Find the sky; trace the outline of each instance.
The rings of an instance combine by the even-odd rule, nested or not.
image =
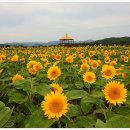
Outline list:
[[[62,3],[56,2],[46,2],[36,3],[38,2],[30,3],[32,2],[26,3],[22,3],[8,2],[6,3],[0,3],[0,43],[11,42],[41,42],[56,41],[67,33],[76,40],[86,40],[91,39],[96,40],[111,37],[117,37],[130,36],[130,2],[125,3],[121,2],[114,2],[110,3],[106,2],[91,2],[93,3],[87,2],[60,2]]]

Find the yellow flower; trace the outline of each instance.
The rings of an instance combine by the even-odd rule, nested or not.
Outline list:
[[[51,80],[55,80],[57,78],[61,75],[61,71],[59,67],[57,66],[53,66],[49,68],[47,74],[48,74],[48,78]]]
[[[87,63],[87,61],[88,60],[84,59],[83,58],[82,63]]]
[[[79,58],[81,59],[85,57],[84,53],[80,53],[82,54],[79,54]]]
[[[114,77],[116,74],[116,68],[115,70],[114,66],[108,65],[103,65],[102,69],[101,73],[102,71],[102,77],[107,78],[105,79],[110,79]]]
[[[52,91],[57,92],[55,91],[62,93],[63,91],[62,87],[58,84],[54,83],[52,83],[51,85],[50,83],[51,89]]]
[[[129,60],[130,59],[126,56],[124,56],[123,60],[124,62],[128,62]]]
[[[0,62],[4,62],[6,59],[6,55],[2,54],[0,54]]]
[[[29,68],[28,70],[30,74],[34,75],[38,72],[33,68]]]
[[[13,83],[18,80],[24,80],[23,76],[19,75],[21,74],[17,74],[15,75],[14,75],[12,79]]]
[[[110,103],[115,105],[118,104],[124,104],[122,103],[126,101],[127,91],[127,90],[124,86],[124,84],[120,84],[120,82],[114,81],[113,82],[109,82],[108,85],[107,83],[103,91],[104,95],[105,95],[105,99]]]
[[[122,73],[122,78],[127,78],[127,74],[126,73]]]
[[[104,58],[104,62],[107,64],[110,63],[110,59],[109,56],[107,56]]]
[[[43,67],[41,63],[40,62],[36,62],[33,67],[35,71],[38,71],[42,69]]]
[[[91,68],[93,69],[97,69],[99,65],[97,61],[95,60],[94,59],[91,63]]]
[[[61,59],[61,55],[59,54],[55,56],[56,61],[57,60],[60,60]]]
[[[95,55],[95,51],[89,51],[89,53],[88,53],[90,57],[94,56]]]
[[[83,76],[84,83],[85,82],[90,83],[91,84],[96,82],[96,75],[92,72],[86,72]]]
[[[42,101],[41,106],[42,110],[46,113],[43,114],[45,115],[49,118],[47,119],[55,118],[59,118],[63,115],[65,115],[68,111],[68,101],[66,96],[65,95],[58,92],[52,92],[46,96],[45,97],[45,101]]]
[[[84,70],[89,71],[90,67],[87,63],[83,63],[80,67],[80,70]]]
[[[72,56],[68,56],[66,59],[66,60],[68,63],[72,63],[73,61],[73,57]]]
[[[30,61],[27,65],[28,70],[29,68],[33,68],[36,63],[36,61]]]
[[[110,65],[113,66],[116,64],[117,64],[117,62],[113,60],[113,61],[110,62]]]
[[[17,62],[19,57],[18,55],[14,55],[11,59],[12,62]]]

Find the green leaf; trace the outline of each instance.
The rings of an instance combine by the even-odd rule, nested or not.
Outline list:
[[[69,104],[68,106],[69,110],[67,114],[67,115],[69,118],[77,116],[81,113],[80,108],[78,105]]]
[[[85,113],[88,113],[92,108],[94,104],[94,102],[95,104],[97,100],[95,99],[97,98],[94,98],[86,96],[87,97],[82,98],[80,103],[82,111]]]
[[[98,118],[95,126],[97,128],[106,128],[106,124],[104,122],[99,119]]]
[[[93,115],[89,115],[91,116],[80,116],[76,118],[76,120],[72,123],[68,125],[72,128],[93,128],[95,125],[96,121],[96,117]]]
[[[68,91],[66,94],[66,95],[70,101],[71,100],[78,99],[83,97],[87,95],[87,92],[83,90],[70,90],[72,91]]]
[[[81,82],[75,82],[75,85],[78,89],[82,89],[84,86],[85,85]]]
[[[5,106],[3,102],[0,101],[0,128],[5,127],[3,126],[7,123],[11,116],[12,112],[13,111],[9,109],[11,108]]]
[[[68,88],[68,84],[61,84],[62,88],[64,89]]]
[[[51,92],[51,87],[49,85],[45,84],[41,84],[38,86],[36,86],[36,92],[41,95],[44,96],[45,96],[49,93]]]
[[[130,119],[127,117],[121,115],[117,115],[109,119],[106,123],[106,127],[111,128],[130,128]]]
[[[128,107],[122,106],[115,108],[115,110],[114,110],[117,114],[124,115],[124,116],[129,114],[130,111]]]
[[[18,91],[14,89],[13,89],[8,93],[9,99],[10,104],[11,103],[14,102],[20,104],[24,103],[25,101],[26,103],[27,97],[24,96],[26,95],[24,95]]]
[[[104,95],[102,91],[94,91],[96,90],[92,91],[90,96],[97,98],[101,98],[105,96]]]
[[[47,128],[51,126],[56,120],[57,119],[49,119],[46,117],[44,115],[43,110],[42,112],[39,108],[39,110],[34,111],[31,116],[30,116],[28,121],[26,125],[24,126],[27,128]]]
[[[15,125],[16,118],[13,116],[12,116],[3,127],[5,128],[9,128],[13,127],[14,123]]]
[[[25,80],[19,80],[21,81],[17,80],[19,81],[15,81],[14,86],[16,89],[21,89],[25,91],[29,90],[30,88],[30,82],[29,84],[28,80],[24,79]]]

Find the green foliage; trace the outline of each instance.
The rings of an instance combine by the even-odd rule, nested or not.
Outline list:
[[[34,111],[30,116],[25,126],[27,128],[47,128],[51,126],[56,120],[57,119],[52,119],[48,120],[47,117],[45,117],[43,112],[39,109],[39,110]]]
[[[8,122],[11,117],[12,111],[9,107],[6,107],[4,103],[0,101],[0,128],[10,126]]]
[[[66,94],[66,95],[70,101],[71,100],[78,99],[83,97],[87,95],[87,92],[83,90],[70,90],[72,91],[68,91]]]

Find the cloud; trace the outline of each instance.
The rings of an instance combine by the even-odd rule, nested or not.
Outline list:
[[[16,41],[20,42],[27,41],[40,41],[42,42],[47,41],[56,40],[61,37],[67,32],[71,35],[77,40],[96,39],[104,38],[105,37],[130,35],[130,28],[129,30],[130,24],[130,3],[92,3],[86,2],[82,3],[70,2],[66,3],[64,2],[62,3],[0,3],[0,31],[1,29],[0,38],[0,42],[11,42]]]

